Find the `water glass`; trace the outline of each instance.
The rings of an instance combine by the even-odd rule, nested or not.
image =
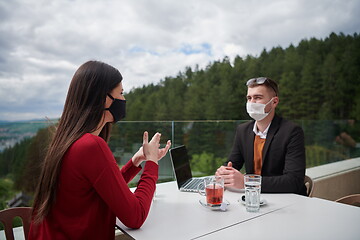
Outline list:
[[[245,195],[245,202],[246,210],[249,212],[258,212],[260,208],[260,202],[261,182],[261,176],[259,175],[251,174],[247,174],[245,175],[244,175]]]

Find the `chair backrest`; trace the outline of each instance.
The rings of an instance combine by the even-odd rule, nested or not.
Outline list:
[[[337,199],[336,202],[342,203],[346,204],[360,207],[360,194],[354,194],[350,195]]]
[[[307,189],[307,195],[308,197],[312,197],[313,191],[313,187],[314,185],[313,181],[310,176],[305,175],[304,179],[304,183]]]
[[[32,209],[31,207],[14,207],[16,208],[11,208],[0,211],[0,222],[2,222],[4,226],[6,239],[9,240],[14,240],[13,227],[13,220],[15,217],[19,217],[22,219],[23,225],[23,229],[25,237],[26,240],[28,237],[29,230],[30,226]]]

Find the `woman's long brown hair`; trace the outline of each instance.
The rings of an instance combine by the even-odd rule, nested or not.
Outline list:
[[[89,61],[80,66],[74,75],[70,84],[62,115],[59,122],[43,163],[39,182],[35,194],[33,208],[33,219],[35,223],[39,223],[48,215],[56,200],[56,194],[63,156],[71,145],[83,135],[95,131],[102,119],[107,94],[121,82],[122,77],[119,71],[115,68],[107,64],[96,61]],[[106,123],[99,135],[106,141],[110,138],[111,123]]]

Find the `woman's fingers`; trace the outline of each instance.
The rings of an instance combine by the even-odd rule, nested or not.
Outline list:
[[[155,133],[150,142],[150,143],[154,143],[158,144],[160,142],[161,134],[157,132],[156,135]]]
[[[166,145],[165,148],[159,149],[159,155],[158,153],[159,159],[160,159],[164,157],[168,151],[171,145],[171,144],[170,140],[168,140]]]
[[[143,144],[147,144],[148,142],[148,133],[146,130],[143,135]]]
[[[168,140],[166,145],[165,148],[165,155],[167,153],[171,145],[171,141],[169,140]]]
[[[148,159],[152,159],[157,161],[164,157],[170,148],[171,146],[171,142],[172,141],[168,140],[165,147],[161,149],[160,148],[160,143],[161,133],[158,132],[154,134],[149,143],[148,138],[148,133],[149,132],[145,131],[143,137],[143,152],[147,160]]]

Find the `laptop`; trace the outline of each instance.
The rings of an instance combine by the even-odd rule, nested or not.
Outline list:
[[[197,192],[198,190],[198,186],[202,181],[203,183],[203,178],[193,178],[192,176],[189,159],[186,147],[183,144],[182,146],[176,147],[169,150],[170,154],[170,157],[175,175],[178,187],[180,191],[191,192]],[[202,184],[202,189],[204,189],[204,187]]]

